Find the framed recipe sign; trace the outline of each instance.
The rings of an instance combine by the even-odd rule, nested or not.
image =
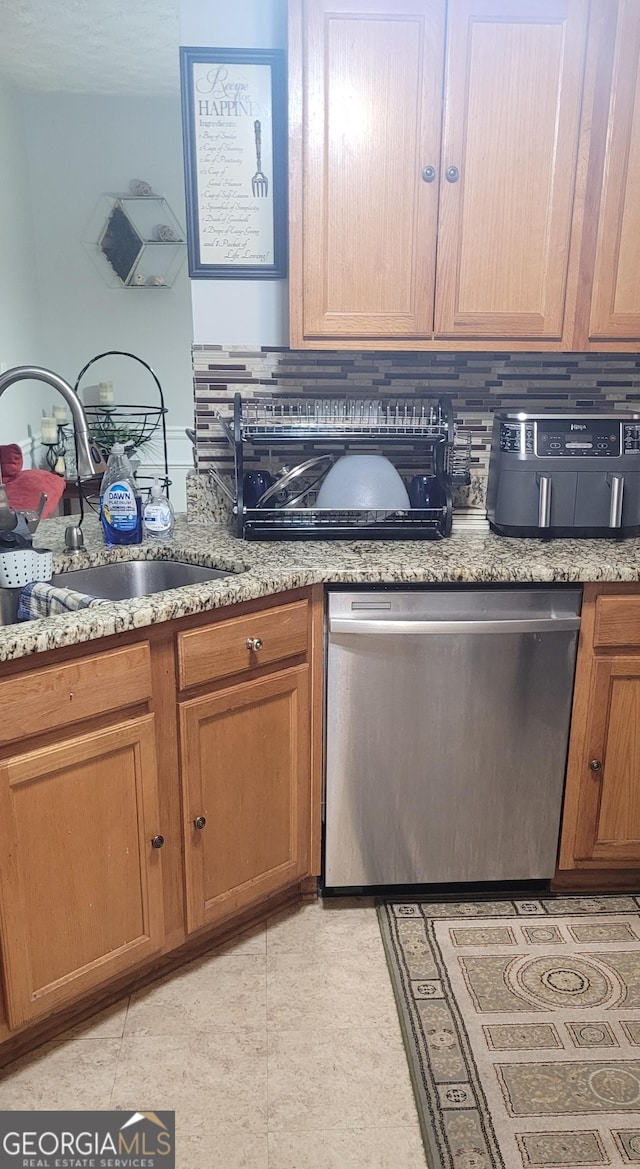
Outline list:
[[[191,277],[234,278],[280,278],[286,276],[286,101],[284,52],[277,50],[223,49],[184,47],[180,50],[189,270]]]

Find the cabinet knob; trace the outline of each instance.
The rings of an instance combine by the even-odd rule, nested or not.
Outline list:
[[[453,166],[446,169],[446,177],[448,182],[453,183],[457,182],[459,178],[459,171],[457,167]]]
[[[597,759],[592,759],[589,764],[590,769],[594,772],[599,772],[602,768],[602,762]]]
[[[433,182],[436,176],[436,172],[434,167],[430,165],[423,167],[422,173],[422,177],[424,181],[429,183]]]
[[[202,830],[206,825],[206,817],[201,815],[195,818],[193,822],[194,826],[197,830]]]
[[[252,652],[257,652],[263,649],[263,643],[261,638],[257,637],[251,637],[246,639],[246,646],[248,650]]]
[[[154,849],[158,849],[162,848],[165,842],[165,837],[159,834],[153,837],[151,841],[152,846]]]

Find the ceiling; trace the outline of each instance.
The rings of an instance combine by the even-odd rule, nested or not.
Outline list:
[[[179,91],[178,53],[179,37],[178,0],[55,0],[0,0],[0,78],[19,88],[55,92],[132,96],[153,96],[176,95]]]

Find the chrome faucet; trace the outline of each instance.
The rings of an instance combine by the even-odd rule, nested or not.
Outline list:
[[[69,383],[52,371],[40,367],[18,366],[10,369],[0,375],[0,397],[12,383],[24,380],[33,380],[42,382],[57,390],[66,402],[70,410],[74,427],[77,457],[78,478],[86,478],[105,471],[105,463],[99,450],[91,441],[87,420],[79,398]],[[12,510],[0,475],[0,531],[12,531],[17,527],[19,514]]]

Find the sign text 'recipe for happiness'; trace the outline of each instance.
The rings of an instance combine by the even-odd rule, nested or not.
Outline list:
[[[277,95],[281,88],[281,53],[241,50],[181,49],[183,113],[188,199],[188,229],[191,276],[284,276],[282,228],[283,174],[282,113]]]

